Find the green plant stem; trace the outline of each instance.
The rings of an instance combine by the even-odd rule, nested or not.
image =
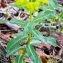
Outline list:
[[[29,45],[32,37],[30,32],[28,36],[29,37],[28,39],[28,43]]]
[[[33,34],[29,33],[28,38],[28,43],[29,45],[32,37],[31,35]],[[32,22],[32,13],[30,11],[30,22]]]
[[[30,12],[30,22],[32,22],[32,12]]]

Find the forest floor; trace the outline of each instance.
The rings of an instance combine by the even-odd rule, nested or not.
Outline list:
[[[52,32],[52,38],[53,36],[56,40],[56,42],[58,46],[55,47],[50,44],[46,44],[42,42],[41,44],[37,46],[35,45],[34,47],[37,53],[40,57],[43,62],[44,63],[63,63],[63,33],[59,32],[59,29],[55,30],[54,30],[53,34]],[[9,57],[8,59],[6,56],[6,52],[7,54],[6,49],[7,44],[11,38],[15,38],[18,36],[13,35],[19,32],[20,30],[19,26],[16,26],[16,30],[13,26],[12,28],[12,24],[9,28],[9,26],[5,24],[0,24],[0,63],[12,63],[12,58]],[[29,14],[25,11],[26,12],[22,11],[23,12],[20,17],[22,19],[28,20],[27,19],[29,18]],[[28,63],[32,63],[30,59],[28,58],[29,57],[25,58],[25,61]],[[18,18],[17,15],[19,13],[17,13],[13,16],[16,18]],[[49,30],[48,33],[46,29],[45,33],[46,31],[49,35]],[[15,11],[13,7],[12,11],[14,11]],[[8,18],[6,19],[11,19],[12,17]],[[1,13],[0,15],[0,20],[1,18]],[[0,10],[1,12],[1,8]],[[22,8],[22,10],[23,10],[23,9]],[[14,13],[15,13],[16,12],[14,12]]]

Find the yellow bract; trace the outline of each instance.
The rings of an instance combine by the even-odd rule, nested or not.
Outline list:
[[[28,0],[16,0],[16,4],[22,6],[26,5],[25,6],[25,10],[26,9],[32,13],[36,11],[37,10],[39,10],[37,9],[41,6],[41,2],[43,4],[48,4],[49,3],[48,0],[36,0],[35,2],[31,2]]]
[[[16,0],[16,4],[18,5],[22,5],[26,4],[26,0]]]
[[[48,0],[40,0],[40,2],[42,2],[44,4],[48,4],[49,3]]]
[[[35,10],[39,10],[38,9],[40,5],[41,4],[37,1],[35,2],[34,3]]]
[[[34,12],[34,6],[33,8],[34,3],[32,2],[28,2],[26,5],[27,9],[31,12]]]
[[[39,6],[39,2],[28,2],[26,5],[27,9],[32,13],[37,10],[38,10]]]

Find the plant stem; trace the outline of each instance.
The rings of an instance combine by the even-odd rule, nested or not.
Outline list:
[[[32,20],[32,12],[30,12],[30,23]]]
[[[32,36],[31,38],[31,33],[29,33],[28,38],[28,43],[29,45],[31,40]]]
[[[30,43],[32,36],[31,35],[33,34],[29,33],[28,38],[28,43],[26,44],[30,44]],[[32,12],[30,12],[30,22],[32,22]]]

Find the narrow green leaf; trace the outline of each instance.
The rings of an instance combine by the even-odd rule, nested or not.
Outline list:
[[[49,0],[50,4],[50,6],[52,6],[54,8],[58,8],[59,4],[58,5],[58,0]]]
[[[20,33],[13,34],[13,36],[21,36],[23,33],[23,31],[18,32]]]
[[[26,21],[17,19],[13,19],[9,21],[11,22],[9,23],[17,24],[23,27],[25,23],[25,22]]]
[[[23,32],[27,33],[27,34],[31,32],[31,31],[34,27],[35,26],[34,23],[33,23],[29,21],[27,21],[27,22],[24,26],[24,31]]]
[[[56,41],[53,37],[45,37],[47,43],[49,43],[54,46],[57,46]]]
[[[23,56],[23,54],[18,54],[20,55],[17,55],[16,59],[16,63],[22,63],[23,59],[24,54]]]
[[[35,45],[39,45],[41,43],[40,39],[39,41],[36,37],[33,37],[30,43],[30,44]]]
[[[28,55],[31,59],[33,62],[34,63],[42,63],[41,59],[39,58],[32,45],[31,44],[26,46],[26,50],[28,54]]]
[[[13,46],[16,46],[25,40],[27,38],[26,34],[25,36],[21,35],[23,36],[20,36],[14,39],[10,40],[10,42],[8,42],[7,46],[7,50],[12,50]]]
[[[24,27],[24,30],[27,30],[28,29],[30,25],[30,21],[26,22],[26,23]]]
[[[20,49],[18,48],[20,43],[21,43],[25,40],[27,39],[27,35],[23,36],[24,35],[20,36],[14,39],[10,40],[10,42],[8,42],[7,47],[7,52],[8,52],[7,56],[8,56],[14,53],[14,52],[18,52],[16,50]]]
[[[44,37],[40,31],[36,30],[33,30],[31,31],[33,36],[37,38],[37,40],[45,41]]]
[[[51,19],[54,15],[55,17],[56,12],[53,10],[46,10],[41,12],[38,14],[39,15],[35,17],[33,21],[36,22],[40,22],[46,19]]]
[[[19,46],[15,47],[17,48],[13,48],[13,50],[11,50],[7,51],[6,57],[8,57],[13,54],[14,54],[18,51],[20,50],[24,50],[25,47]]]
[[[7,22],[7,20],[2,20],[0,23],[1,24],[3,24]]]
[[[36,40],[31,40],[30,44],[35,45],[39,45],[41,42],[42,41]]]
[[[40,40],[46,44],[50,43],[51,45],[56,46],[57,44],[56,45],[56,40],[52,37],[44,37],[41,32],[40,32],[37,30],[32,30],[32,32],[33,36],[37,38],[37,40]]]
[[[59,17],[61,20],[62,22],[63,20],[63,13],[62,11],[59,15]]]

